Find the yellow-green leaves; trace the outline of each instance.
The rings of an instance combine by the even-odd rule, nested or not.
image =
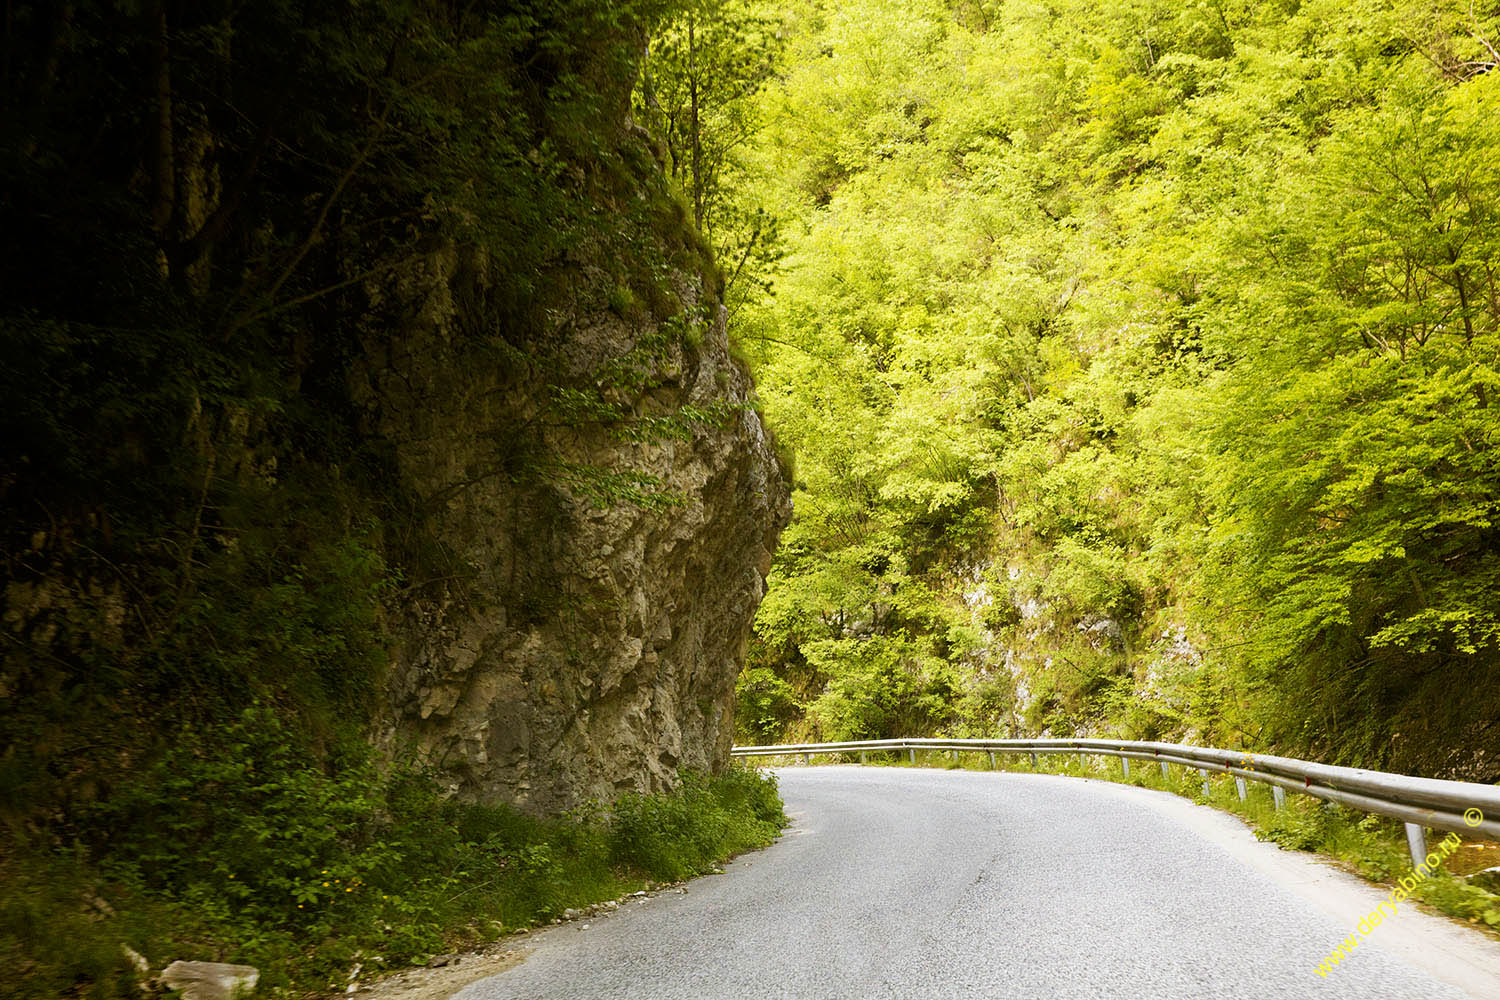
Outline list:
[[[1457,729],[1500,711],[1500,699],[1466,707],[1442,695],[1497,671],[1499,422],[1496,418],[1500,268],[1500,75],[1484,69],[1500,18],[1429,3],[1317,0],[1296,4],[1067,0],[947,8],[873,0],[837,5],[807,1],[791,8],[785,77],[765,94],[766,133],[746,158],[761,171],[747,192],[781,215],[785,251],[773,293],[748,302],[736,321],[754,362],[767,416],[800,455],[796,518],[760,618],[759,666],[776,670],[806,709],[801,731],[873,734],[894,720],[954,730],[1022,728],[1259,740],[1414,768],[1434,759],[1414,719],[1436,711]],[[925,711],[941,666],[956,673],[951,713]]]

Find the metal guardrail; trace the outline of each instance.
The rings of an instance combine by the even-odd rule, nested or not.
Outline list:
[[[812,754],[860,753],[862,763],[871,751],[908,752],[914,764],[916,750],[977,751],[990,753],[992,765],[996,753],[1030,753],[1034,766],[1041,753],[1075,753],[1120,757],[1127,778],[1130,760],[1158,761],[1165,778],[1172,763],[1199,771],[1207,789],[1208,772],[1234,775],[1240,800],[1246,797],[1246,780],[1269,784],[1279,809],[1288,790],[1404,821],[1414,866],[1426,857],[1425,829],[1457,831],[1500,840],[1500,786],[1420,777],[1309,762],[1286,757],[1168,743],[1095,739],[891,739],[853,742],[734,747],[730,755],[740,757],[801,755],[806,763]]]

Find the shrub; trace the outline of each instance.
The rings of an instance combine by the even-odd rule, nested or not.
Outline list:
[[[175,957],[215,957],[259,966],[264,990],[343,988],[356,960],[372,971],[415,962],[639,888],[645,880],[673,881],[710,870],[727,856],[769,843],[786,822],[773,778],[739,768],[715,777],[687,774],[678,789],[662,795],[625,795],[611,808],[593,805],[561,818],[535,818],[507,806],[459,803],[446,798],[433,778],[409,765],[379,768],[366,745],[354,738],[310,755],[273,709],[258,704],[225,726],[187,735],[76,819],[80,838],[72,851],[36,841],[0,853],[0,962],[19,973],[3,993],[25,998],[85,994],[104,999],[127,994],[133,980],[119,945],[128,944],[158,964]]]
[[[613,860],[661,881],[677,881],[710,870],[724,855],[737,853],[772,840],[786,820],[775,790],[774,778],[743,770],[733,770],[714,780],[687,773],[676,793],[664,796],[625,795],[617,801],[610,815],[610,847]]]

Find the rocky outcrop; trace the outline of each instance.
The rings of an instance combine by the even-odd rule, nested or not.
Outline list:
[[[247,15],[233,49],[176,42],[229,29],[191,4],[149,16],[96,4],[99,32],[156,74],[146,85],[94,64],[100,48],[54,46],[80,82],[52,110],[51,148],[23,156],[29,193],[0,205],[19,252],[0,257],[10,287],[0,381],[13,403],[0,416],[0,704],[0,756],[14,755],[39,815],[58,816],[128,783],[163,744],[158,725],[221,736],[253,701],[276,704],[310,758],[359,733],[394,755],[414,746],[458,794],[546,811],[672,783],[683,768],[714,770],[727,761],[733,679],[789,500],[744,368],[730,357],[717,270],[628,107],[648,24],[611,5],[538,5],[526,18],[480,18],[465,10],[369,5],[357,31],[340,15]],[[282,80],[283,31],[295,23],[312,46]],[[32,59],[32,101],[44,104],[58,65]],[[315,113],[285,118],[287,94],[303,94]],[[88,159],[86,184],[61,167]]]
[[[484,299],[489,264],[475,252],[437,254],[389,294],[417,306],[396,337],[371,338],[353,390],[369,432],[389,442],[404,490],[417,498],[427,536],[443,551],[442,580],[416,586],[401,607],[382,743],[393,751],[412,744],[457,794],[547,813],[629,790],[654,791],[673,784],[681,770],[717,771],[727,763],[732,733],[733,688],[778,534],[790,516],[788,489],[753,402],[749,374],[730,354],[724,309],[701,275],[678,268],[670,272],[671,297],[682,309],[663,319],[640,308],[621,310],[603,248],[598,263],[571,267],[566,308],[549,310],[550,328],[527,337],[525,363],[476,365],[465,304]],[[564,421],[550,405],[559,385],[583,386],[633,418],[669,422],[672,433],[641,433],[639,421]],[[655,500],[607,496],[609,484],[654,482]],[[640,370],[605,385],[628,358]],[[644,231],[641,240],[670,241],[681,234]],[[542,369],[554,385],[539,390]]]

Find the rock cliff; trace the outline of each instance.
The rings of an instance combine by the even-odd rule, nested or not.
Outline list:
[[[451,573],[400,608],[387,714],[379,738],[390,750],[413,745],[457,794],[551,812],[627,790],[656,791],[672,783],[681,768],[712,772],[726,765],[732,734],[733,688],[778,534],[790,516],[788,488],[757,411],[747,371],[730,353],[723,307],[703,274],[674,268],[666,276],[671,316],[609,306],[613,278],[603,263],[570,269],[566,308],[550,310],[550,329],[529,333],[526,349],[545,353],[552,382],[585,385],[592,394],[628,358],[636,370],[603,390],[618,420],[552,421],[534,372],[471,364],[464,303],[483,297],[489,268],[481,256],[439,254],[392,293],[416,310],[398,337],[370,340],[353,392],[369,431],[389,441],[404,489],[426,510],[426,532],[445,550]],[[568,483],[581,472],[653,484],[644,506],[627,498],[607,502]],[[542,475],[519,473],[498,454],[507,447],[545,463]],[[641,228],[636,240],[678,244],[687,234]],[[666,422],[671,433],[639,434],[639,420]]]
[[[242,9],[244,23],[192,4],[140,13],[91,3],[82,36],[59,17],[50,55],[27,60],[16,107],[47,105],[46,122],[15,119],[2,156],[16,191],[0,201],[1,274],[16,294],[0,306],[0,388],[11,403],[0,416],[0,731],[0,754],[25,781],[36,814],[74,820],[89,803],[127,784],[180,728],[232,747],[247,708],[274,705],[307,759],[328,763],[367,736],[391,756],[416,753],[459,795],[550,812],[627,789],[658,790],[685,768],[713,770],[727,762],[733,683],[779,530],[789,517],[787,487],[726,334],[720,273],[628,106],[649,24],[630,5],[530,4],[528,16],[498,20],[442,5],[369,5],[354,28],[344,12]],[[108,62],[118,47],[149,73],[126,80]]]

